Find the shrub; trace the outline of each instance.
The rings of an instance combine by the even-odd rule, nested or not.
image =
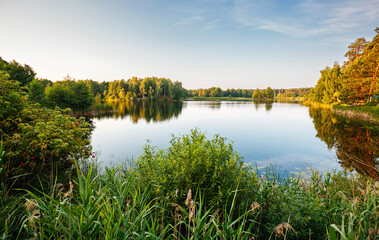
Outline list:
[[[190,134],[179,137],[173,137],[167,150],[157,150],[148,143],[144,148],[144,152],[136,162],[134,170],[137,175],[137,181],[143,186],[147,186],[150,182],[155,189],[156,196],[161,199],[168,199],[173,202],[175,193],[177,190],[178,203],[183,203],[190,188],[194,193],[197,191],[204,193],[203,200],[206,205],[220,207],[226,202],[230,192],[239,189],[246,189],[251,178],[251,172],[249,167],[244,164],[243,159],[233,148],[232,143],[227,143],[226,138],[215,135],[212,139],[208,139],[205,134],[194,128]]]

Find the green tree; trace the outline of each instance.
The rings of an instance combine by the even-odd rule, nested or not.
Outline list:
[[[38,80],[34,79],[33,81],[29,83],[29,99],[34,103],[40,103],[41,105],[45,105],[45,88],[42,82]]]
[[[255,89],[252,95],[252,98],[258,100],[260,100],[264,98],[264,91],[257,88],[256,91]]]
[[[273,89],[272,89],[269,87],[268,86],[265,92],[266,98],[269,99],[274,99],[274,93]]]
[[[24,64],[24,66],[15,61],[14,60],[8,63],[0,57],[0,70],[6,71],[10,76],[10,79],[20,82],[20,86],[25,86],[31,82],[35,77],[36,74],[32,68],[28,65]]]

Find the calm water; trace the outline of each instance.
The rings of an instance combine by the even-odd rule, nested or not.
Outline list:
[[[378,142],[379,136],[378,125],[365,126],[335,117],[328,110],[312,109],[294,103],[258,103],[238,101],[224,101],[220,102],[208,101],[186,101],[169,103],[147,102],[121,103],[113,106],[114,112],[109,114],[103,114],[92,118],[94,129],[92,137],[93,149],[98,152],[99,159],[103,165],[115,164],[126,159],[135,158],[141,154],[148,138],[157,148],[167,148],[172,134],[176,136],[189,133],[191,129],[196,128],[206,132],[209,137],[218,134],[233,142],[235,148],[240,155],[244,155],[244,160],[258,166],[275,165],[280,172],[310,168],[324,171],[346,167],[378,177]]]

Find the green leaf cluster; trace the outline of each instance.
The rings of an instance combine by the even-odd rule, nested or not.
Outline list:
[[[309,99],[314,102],[324,103],[328,104],[332,103],[343,102],[352,105],[359,105],[371,103],[376,105],[379,101],[379,83],[378,79],[379,69],[379,28],[375,28],[377,34],[370,43],[363,38],[358,39],[349,46],[349,50],[345,55],[348,59],[343,66],[339,66],[336,62],[332,68],[328,67],[321,71],[321,76],[314,89],[312,89]]]

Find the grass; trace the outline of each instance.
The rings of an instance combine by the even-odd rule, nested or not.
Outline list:
[[[22,206],[21,199],[26,203],[23,212],[18,212],[18,218],[25,221],[14,230],[14,234],[21,233],[18,238],[55,239],[222,239],[324,239],[328,236],[339,236],[339,239],[351,239],[344,236],[353,236],[360,239],[374,239],[377,234],[379,216],[377,210],[379,206],[378,184],[366,179],[340,172],[322,176],[316,172],[287,179],[281,182],[259,178],[257,193],[254,198],[258,199],[241,212],[237,205],[243,188],[229,192],[229,203],[219,208],[205,204],[202,197],[208,193],[197,189],[197,195],[188,194],[187,201],[177,203],[156,201],[156,190],[154,186],[145,189],[141,188],[131,172],[126,172],[120,167],[114,167],[106,170],[104,175],[93,176],[91,168],[86,176],[80,175],[73,184],[72,191],[59,189],[60,184],[56,184],[56,191],[51,195],[29,191],[27,197],[19,198],[18,204]],[[9,235],[11,239],[16,239],[17,235]]]
[[[187,201],[175,203],[168,200],[165,202],[157,201],[157,193],[153,183],[150,187],[142,189],[136,180],[132,171],[127,171],[120,167],[107,168],[104,174],[94,176],[91,167],[86,175],[79,175],[69,189],[63,189],[61,184],[56,183],[54,192],[50,193],[27,191],[27,195],[13,199],[1,212],[8,211],[7,226],[3,234],[4,239],[22,239],[26,238],[47,239],[198,239],[305,239],[324,239],[328,236],[339,236],[339,239],[352,239],[344,236],[353,236],[360,239],[374,239],[377,234],[379,216],[377,211],[379,206],[379,184],[365,178],[340,172],[323,175],[317,172],[291,177],[283,181],[267,180],[257,175],[250,187],[257,188],[253,197],[256,201],[241,211],[237,205],[244,189],[230,191],[227,203],[219,208],[205,204],[203,197],[208,193],[198,188],[196,196],[187,195]]]
[[[351,115],[355,115],[356,117],[370,119],[374,121],[379,122],[379,104],[375,105],[377,106],[359,106],[339,105],[333,105],[333,110],[335,110],[347,114]]]
[[[94,164],[81,171],[76,163],[73,167],[78,174],[67,183],[55,182],[54,191],[32,190],[18,191],[24,195],[2,197],[0,207],[2,239],[249,239],[374,239],[379,237],[379,182],[368,178],[343,171],[324,173],[312,171],[294,175],[281,179],[274,169],[269,168],[264,171],[266,175],[261,175],[256,168],[243,164],[243,160],[224,139],[216,136],[212,139],[206,139],[204,135],[197,130],[193,130],[190,135],[186,135],[181,138],[173,138],[168,149],[157,150],[147,145],[144,152],[132,168],[121,166],[106,168],[102,174],[94,172]]]

